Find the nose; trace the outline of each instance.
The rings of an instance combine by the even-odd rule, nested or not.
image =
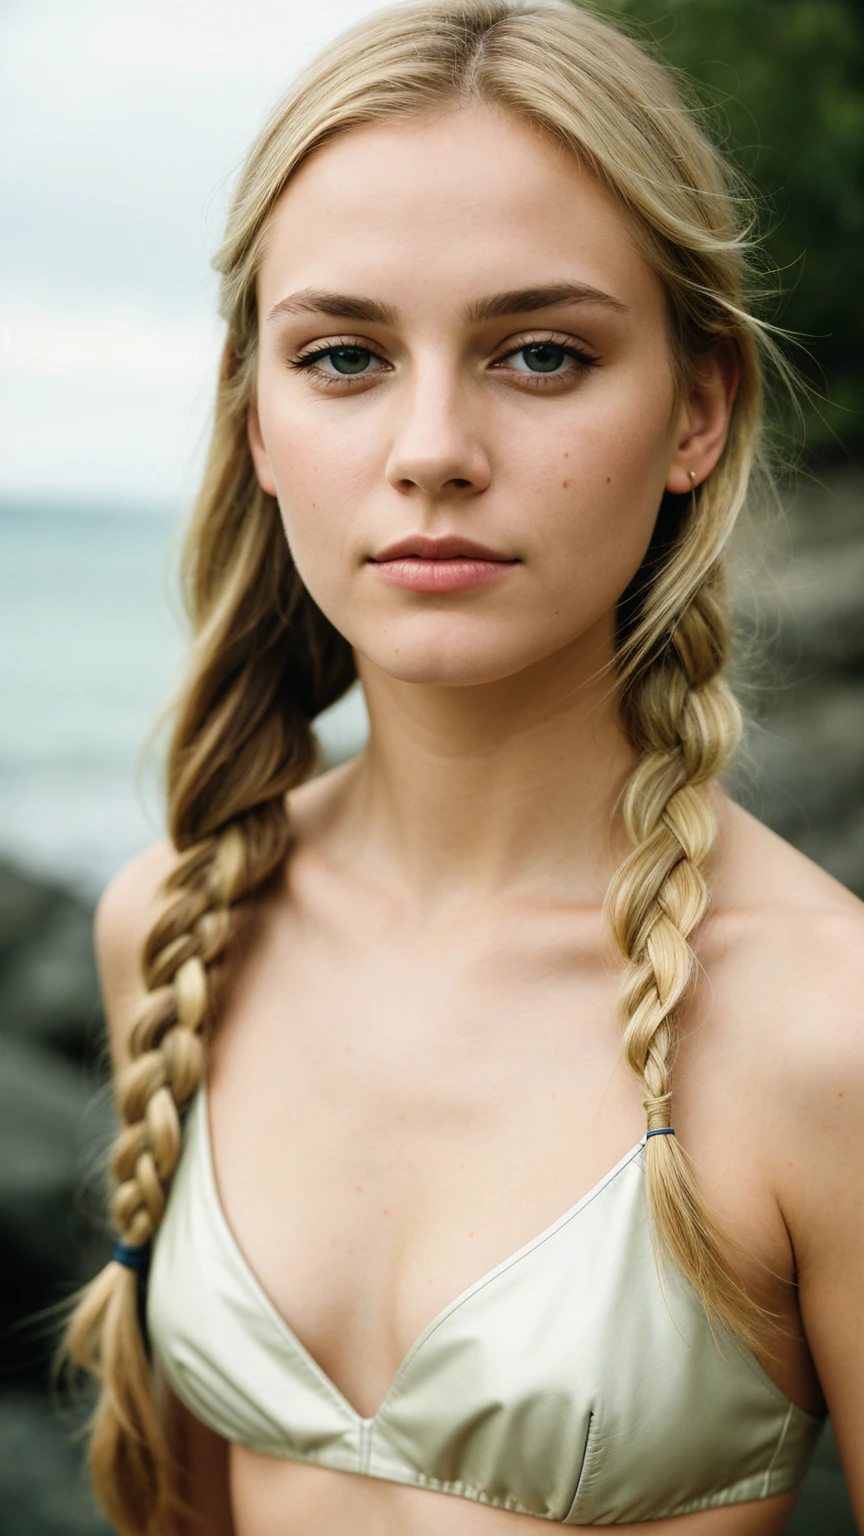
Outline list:
[[[387,482],[401,493],[437,498],[451,494],[466,498],[486,490],[491,480],[491,464],[478,422],[458,378],[443,366],[418,371],[410,390],[401,401],[401,413],[390,449],[386,469]]]

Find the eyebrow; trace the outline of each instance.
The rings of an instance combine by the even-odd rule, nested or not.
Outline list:
[[[474,324],[517,314],[528,313],[550,307],[577,304],[591,304],[626,314],[626,306],[611,295],[584,283],[560,282],[489,295],[470,302],[464,309],[462,317],[465,323]],[[399,325],[399,312],[392,306],[372,298],[307,288],[282,299],[271,309],[268,319],[273,320],[284,314],[318,313],[338,318],[358,320],[393,327]]]

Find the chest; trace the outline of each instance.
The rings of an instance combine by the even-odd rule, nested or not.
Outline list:
[[[217,1182],[228,1222],[266,1292],[316,1360],[360,1413],[373,1414],[415,1339],[456,1296],[539,1234],[592,1189],[640,1138],[644,1131],[643,1088],[621,1058],[615,973],[602,951],[596,917],[528,913],[431,932],[371,911],[351,924],[302,921],[284,914],[263,928],[240,962],[213,1045],[210,1075],[210,1125]],[[747,1123],[749,1086],[719,1068],[722,1028],[689,1030],[705,1003],[698,989],[688,1004],[675,1075],[675,1124],[759,1267],[766,1262],[782,1274],[792,1267],[775,1207],[734,1136],[729,1125]],[[805,1405],[812,1391],[804,1346],[787,1354],[783,1387]]]

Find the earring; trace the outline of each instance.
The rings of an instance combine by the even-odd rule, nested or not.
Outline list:
[[[687,471],[691,481],[691,490],[695,490],[696,478],[695,472],[691,469]]]

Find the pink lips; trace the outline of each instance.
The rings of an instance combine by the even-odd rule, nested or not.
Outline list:
[[[503,557],[490,548],[456,536],[430,537],[416,534],[388,546],[369,562],[383,579],[403,589],[429,593],[450,593],[463,591],[495,581],[520,561]]]

